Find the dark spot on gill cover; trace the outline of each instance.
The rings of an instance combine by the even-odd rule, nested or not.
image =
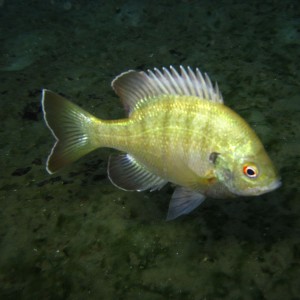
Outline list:
[[[214,152],[212,152],[209,157],[209,160],[213,163],[215,164],[216,162],[217,157],[221,154],[220,153]]]

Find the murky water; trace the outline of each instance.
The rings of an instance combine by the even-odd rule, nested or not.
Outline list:
[[[300,20],[299,16],[300,6],[297,1],[176,1],[55,1],[0,1],[0,119],[0,293],[1,299],[248,299],[299,299],[300,253],[300,210],[299,173],[300,144],[299,133],[300,105]],[[101,148],[60,173],[50,176],[45,172],[45,162],[53,141],[42,119],[40,104],[40,89],[47,88],[63,94],[99,117],[110,119],[124,116],[122,105],[109,87],[111,80],[124,70],[167,66],[171,64],[198,67],[218,82],[226,103],[245,118],[258,133],[281,174],[283,184],[280,189],[260,197],[220,200],[208,199],[195,212],[171,222],[164,222],[173,187],[169,186],[158,192],[130,193],[116,189],[108,180],[106,174],[107,159],[112,150]]]

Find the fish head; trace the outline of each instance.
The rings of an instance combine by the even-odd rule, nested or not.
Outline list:
[[[277,188],[282,184],[271,160],[263,147],[261,147],[255,152],[250,154],[244,153],[237,153],[233,152],[224,154],[220,153],[215,161],[215,173],[219,181],[225,185],[232,194],[239,196],[257,196],[271,191]]]

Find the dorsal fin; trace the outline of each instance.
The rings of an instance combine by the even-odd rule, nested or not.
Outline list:
[[[135,108],[140,101],[149,99],[163,95],[178,95],[195,96],[203,100],[207,100],[215,102],[223,103],[223,99],[217,84],[213,87],[212,83],[207,74],[202,75],[202,74],[198,68],[196,68],[195,72],[189,67],[187,67],[187,71],[183,66],[180,66],[180,75],[173,66],[168,69],[164,67],[160,70],[156,68],[152,71],[152,70],[138,72],[132,70],[122,73],[112,81],[112,87],[116,93],[121,99],[126,110],[130,114]]]

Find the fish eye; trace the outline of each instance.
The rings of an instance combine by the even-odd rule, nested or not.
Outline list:
[[[253,164],[245,164],[243,167],[243,173],[249,178],[256,178],[258,175],[258,171],[257,167]]]

